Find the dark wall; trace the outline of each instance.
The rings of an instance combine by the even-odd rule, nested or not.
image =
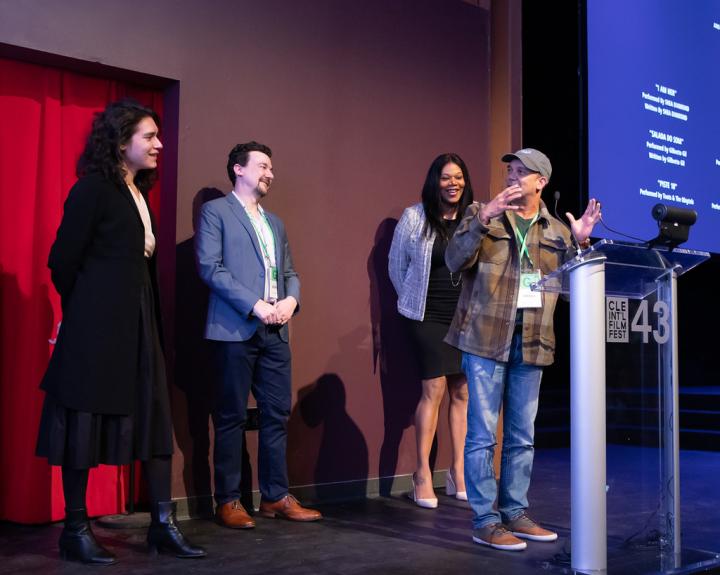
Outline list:
[[[414,466],[414,434],[411,423],[419,386],[395,312],[394,293],[386,276],[387,252],[393,228],[404,207],[418,201],[422,182],[431,160],[440,152],[457,151],[466,160],[480,198],[488,191],[490,134],[493,117],[506,115],[517,80],[502,62],[495,63],[504,76],[490,117],[491,32],[490,3],[455,0],[371,0],[360,2],[267,0],[262,2],[228,0],[101,3],[91,0],[40,0],[30,3],[14,0],[0,3],[0,42],[177,81],[177,287],[174,330],[177,353],[168,353],[176,374],[173,403],[177,441],[173,496],[206,495],[210,486],[208,412],[211,399],[211,362],[202,338],[204,299],[192,262],[193,213],[204,198],[229,191],[225,167],[228,151],[237,142],[255,139],[272,146],[276,179],[265,206],[284,219],[302,284],[302,310],[292,323],[294,398],[289,455],[292,485],[409,474]],[[450,463],[445,418],[441,422],[437,467],[443,469]],[[508,13],[498,21],[513,20],[517,2],[499,2]],[[505,32],[502,38],[507,52],[513,54],[514,36]],[[347,467],[350,450],[360,462]],[[505,151],[502,134],[492,140]],[[256,439],[250,434],[249,449],[253,456]],[[171,299],[175,286],[165,286]]]

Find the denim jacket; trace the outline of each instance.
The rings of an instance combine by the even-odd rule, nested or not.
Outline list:
[[[401,315],[416,320],[423,320],[425,312],[426,301],[430,274],[432,250],[436,235],[432,230],[429,237],[425,235],[424,230],[426,220],[422,204],[419,203],[405,209],[395,230],[389,254],[389,274],[398,296],[398,310]]]

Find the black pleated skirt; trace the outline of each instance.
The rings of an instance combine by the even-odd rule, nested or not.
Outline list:
[[[421,379],[430,379],[442,376],[460,374],[462,373],[461,364],[462,358],[460,350],[445,343],[444,339],[447,334],[450,324],[427,320],[421,321],[407,319],[407,325],[419,364]]]
[[[173,453],[172,423],[163,353],[160,343],[151,282],[147,273],[141,294],[139,361],[136,381],[127,383],[135,386],[135,408],[133,413],[128,415],[115,415],[91,413],[73,410],[57,404],[49,394],[45,396],[39,431],[36,454],[47,459],[51,465],[61,465],[76,469],[92,468],[100,464],[123,465],[136,460],[146,461],[156,456],[167,456]]]

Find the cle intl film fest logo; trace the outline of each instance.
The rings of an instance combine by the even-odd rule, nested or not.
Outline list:
[[[648,343],[651,335],[656,343],[663,344],[668,341],[670,334],[670,317],[668,305],[662,301],[656,301],[653,305],[651,310],[647,299],[640,300],[637,309],[630,320],[630,311],[629,298],[615,297],[606,297],[606,343],[629,343],[629,332],[642,333],[642,343]],[[655,327],[650,323],[651,316],[656,316]]]

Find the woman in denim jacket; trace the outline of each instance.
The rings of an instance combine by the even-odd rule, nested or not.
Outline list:
[[[467,501],[464,477],[463,451],[466,432],[467,382],[461,370],[461,353],[443,341],[452,320],[461,289],[461,275],[450,273],[444,260],[447,243],[454,233],[465,209],[473,200],[472,187],[466,165],[457,154],[447,153],[437,157],[430,166],[421,194],[422,202],[406,208],[395,230],[389,256],[389,274],[398,295],[398,312],[407,319],[408,331],[414,344],[422,376],[422,392],[415,414],[417,465],[413,478],[413,490],[408,495],[419,507],[436,508],[438,503],[433,488],[429,457],[437,426],[440,404],[447,387],[450,397],[449,420],[452,449],[452,465],[446,476],[446,493]]]

